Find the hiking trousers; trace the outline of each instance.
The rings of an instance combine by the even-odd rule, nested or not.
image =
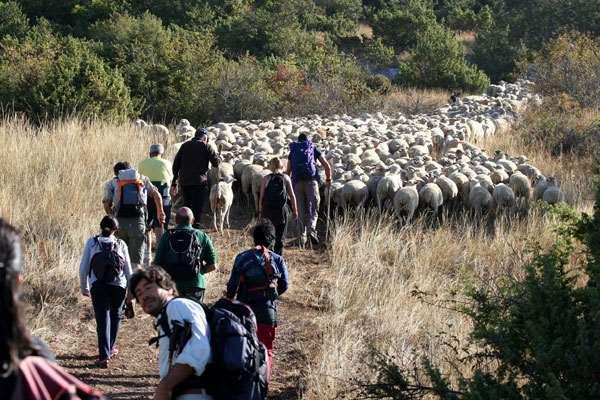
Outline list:
[[[318,182],[315,180],[302,180],[304,181],[299,181],[294,184],[294,191],[297,200],[301,237],[304,242],[308,235],[312,236],[316,238],[317,234],[316,228],[317,224],[320,198]]]
[[[275,241],[273,251],[277,254],[282,255],[284,245],[284,241],[286,237],[289,218],[289,214],[286,209],[280,212],[271,212],[267,211],[264,216],[264,217],[272,222],[275,228]]]
[[[271,324],[265,324],[257,323],[257,336],[260,342],[266,347],[267,351],[268,375],[268,381],[270,379],[272,368],[273,346],[274,344],[276,327]]]
[[[208,194],[208,184],[207,182],[201,185],[187,185],[181,187],[183,200],[183,205],[190,208],[192,210],[194,217],[196,223],[200,223],[204,201]]]
[[[119,229],[116,235],[127,244],[131,263],[139,266],[142,262],[144,254],[146,237],[146,225],[144,216],[139,217],[129,218],[118,217]]]
[[[110,358],[111,352],[115,345],[120,325],[126,293],[126,289],[119,286],[97,281],[92,286],[90,293],[96,321],[96,327],[98,340],[99,356],[99,360],[106,360]]]

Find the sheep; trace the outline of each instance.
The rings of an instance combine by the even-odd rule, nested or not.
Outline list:
[[[365,206],[368,196],[368,188],[364,182],[357,180],[352,180],[347,182],[339,189],[333,193],[336,204],[340,207],[343,208],[350,206],[361,208]]]
[[[529,178],[519,171],[517,171],[511,175],[509,179],[509,185],[515,194],[516,198],[519,203],[523,203],[525,207],[527,207],[530,199],[531,191],[531,184]]]
[[[455,182],[451,179],[443,175],[436,178],[435,182],[439,187],[442,192],[443,199],[443,203],[447,206],[454,208],[458,194],[458,187]]]
[[[533,197],[534,201],[536,201],[543,200],[543,196],[544,192],[548,186],[548,184],[547,180],[545,176],[540,174],[541,175],[537,175],[535,179],[535,183],[533,191]]]
[[[444,201],[442,192],[439,186],[435,183],[429,182],[422,187],[419,191],[419,199],[421,207],[432,211],[432,215],[434,218],[437,217],[439,209],[442,205]]]
[[[152,141],[155,143],[161,143],[168,144],[169,132],[168,128],[161,124],[147,124],[144,120],[140,119],[136,119],[134,122],[134,127],[153,136],[152,137]]]
[[[228,230],[230,227],[229,216],[231,207],[233,203],[233,196],[232,183],[236,180],[231,176],[225,176],[224,179],[211,186],[209,197],[209,201],[211,209],[213,213],[213,226],[215,231],[223,233],[223,229],[224,221],[226,221]],[[217,220],[219,223],[217,226]]]
[[[469,206],[476,216],[480,216],[484,211],[490,211],[494,209],[494,200],[487,187],[483,186],[481,182],[476,182],[474,186],[471,189],[469,195]]]
[[[241,177],[241,186],[242,192],[246,199],[247,204],[250,204],[252,191],[253,190],[252,185],[254,179],[254,175],[258,174],[265,168],[259,165],[252,164],[248,165],[243,169]]]
[[[394,212],[399,219],[405,218],[406,222],[410,222],[413,218],[414,214],[418,207],[419,203],[419,194],[417,190],[416,180],[411,180],[406,184],[408,185],[398,190],[394,196],[393,203]]]
[[[493,195],[493,199],[495,204],[495,208],[497,212],[506,210],[511,211],[516,208],[516,199],[515,195],[513,191],[510,187],[503,183],[500,183],[494,187]]]
[[[270,173],[270,171],[266,169],[263,169],[258,172],[253,174],[252,179],[251,186],[252,194],[254,201],[255,212],[258,213],[259,208],[260,194],[260,190],[262,182],[264,177]]]
[[[503,169],[505,168],[500,165],[498,165],[490,175],[490,177],[494,185],[497,185],[501,183],[507,183],[510,177],[509,174]]]
[[[177,138],[179,141],[183,141],[189,139],[193,137],[196,131],[196,130],[190,123],[187,119],[181,119],[177,126],[176,125],[175,130],[177,134]]]
[[[399,173],[401,169],[395,168],[392,173],[381,178],[378,183],[376,191],[377,203],[379,209],[381,212],[387,200],[388,201],[393,202],[394,195],[402,186],[402,181],[401,177]]]
[[[564,197],[562,192],[557,185],[555,177],[550,176],[552,177],[548,177],[548,184],[546,189],[543,193],[543,201],[547,203],[552,205],[557,204],[564,201]]]

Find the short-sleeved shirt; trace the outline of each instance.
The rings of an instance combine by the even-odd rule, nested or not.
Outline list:
[[[160,157],[156,156],[157,157],[151,157],[144,160],[139,164],[139,170],[140,174],[147,176],[152,182],[159,182],[165,184],[170,185],[173,177],[172,172],[172,167],[171,162]]]
[[[216,265],[216,251],[209,237],[206,233],[187,224],[178,224],[175,229],[189,229],[194,231],[202,249],[201,256],[201,260],[204,265]],[[164,268],[166,265],[167,255],[169,251],[169,232],[167,231],[161,237],[155,256],[153,263]],[[205,279],[202,272],[199,272],[195,280],[175,280],[176,287],[178,291],[183,291],[194,288],[205,289],[206,285]]]

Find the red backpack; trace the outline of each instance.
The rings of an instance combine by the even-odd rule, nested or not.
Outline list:
[[[102,394],[69,374],[56,364],[48,361],[44,358],[36,356],[29,356],[19,363],[15,387],[11,400],[108,400]]]

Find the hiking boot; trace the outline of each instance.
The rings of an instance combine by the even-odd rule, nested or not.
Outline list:
[[[118,347],[114,346],[116,347],[113,347],[110,353],[110,356],[111,358],[117,355],[118,355],[119,351]]]
[[[109,361],[108,359],[103,359],[105,360],[100,360],[96,361],[95,365],[100,368],[105,369],[109,368],[108,367]]]
[[[317,246],[321,243],[320,242],[316,234],[311,234],[310,237],[310,241],[313,246]]]

